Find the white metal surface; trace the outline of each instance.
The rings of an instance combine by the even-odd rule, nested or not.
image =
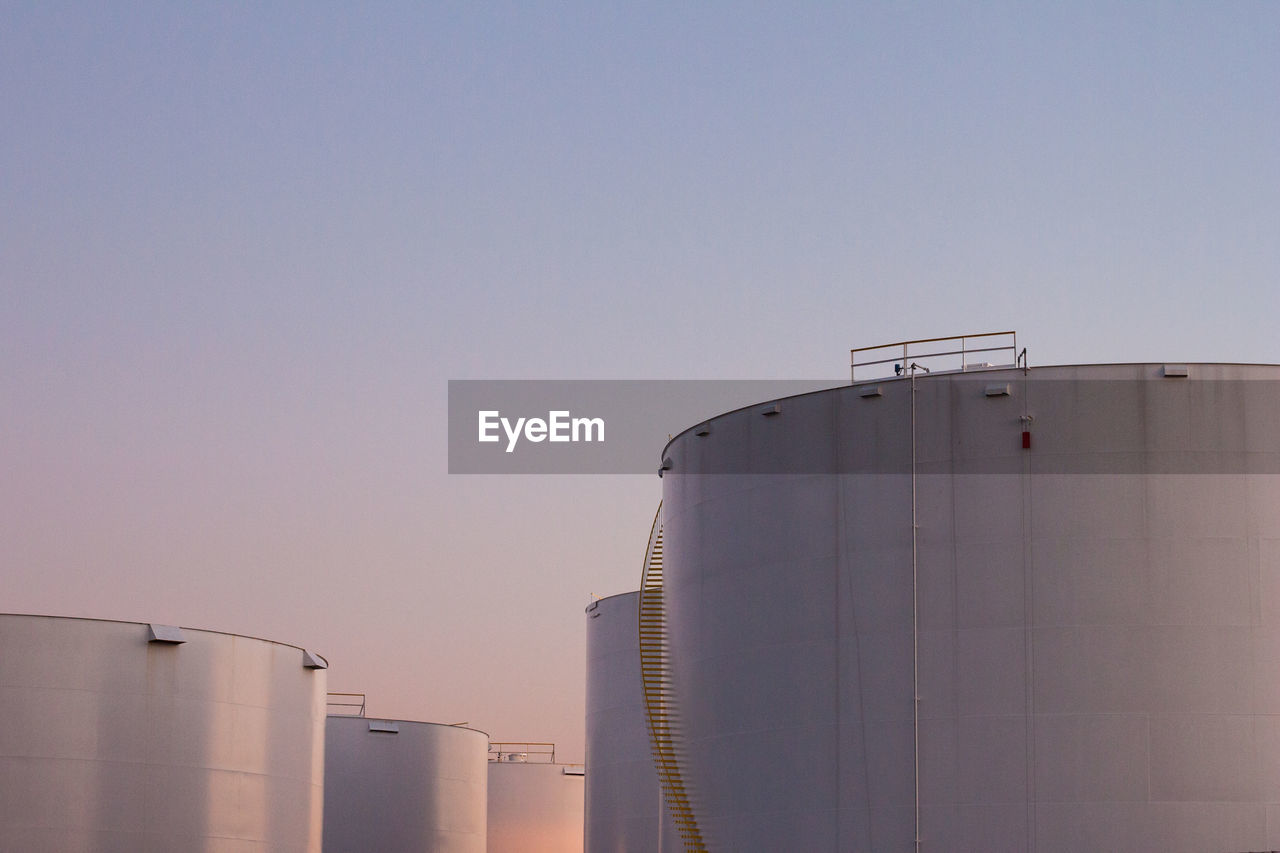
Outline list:
[[[205,853],[319,853],[321,846],[325,672],[303,667],[302,649],[265,640],[186,628],[167,642],[151,642],[157,634],[147,624],[23,615],[0,615],[0,850],[27,853],[201,851]]]
[[[586,610],[587,660],[585,835],[585,853],[653,853],[659,849],[660,813],[659,781],[652,761],[641,681],[638,629],[638,591],[595,600]]]
[[[663,452],[673,463],[663,479],[667,607],[687,763],[708,848],[717,851],[987,851],[1193,853],[1280,849],[1280,499],[1278,367],[1200,364],[1174,380],[1161,363],[917,375],[914,407],[910,379],[876,381],[883,395],[864,398],[856,386],[787,399],[775,418],[760,418],[750,409],[711,419],[709,435],[680,434]],[[804,474],[752,474],[753,461],[780,459]],[[993,382],[1009,383],[1009,395],[986,396]]]
[[[327,718],[324,842],[324,853],[485,853],[487,840],[487,734],[469,728],[400,720],[379,720],[349,715],[334,715]]]
[[[576,772],[578,766],[536,762],[520,763],[495,760],[488,763],[488,852],[493,853],[582,853],[584,841],[584,776]]]

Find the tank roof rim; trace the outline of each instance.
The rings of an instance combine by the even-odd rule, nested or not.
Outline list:
[[[625,596],[635,595],[639,595],[640,591],[639,589],[616,593],[594,599],[584,610],[584,612],[589,612],[602,602]]]
[[[724,417],[770,404],[826,393],[839,389],[906,381],[911,377],[904,375],[844,382],[834,386],[776,398],[762,400],[722,412],[698,421],[674,434],[663,446],[659,459],[665,459],[668,451],[674,444],[699,427]],[[1146,361],[1049,364],[1024,367],[1005,365],[982,369],[965,371],[955,370],[917,376],[918,380],[925,381],[933,377],[938,379],[959,376],[976,377],[1005,372],[1032,372],[1053,369],[1096,367],[1149,367],[1173,363],[1172,361]],[[1178,361],[1176,363],[1191,366],[1280,368],[1280,363],[1253,362]]]
[[[8,617],[42,619],[55,619],[82,622],[97,622],[101,623],[146,626],[150,624],[168,624],[125,619],[115,619],[95,617],[86,617],[39,613],[6,612],[0,612],[0,618]],[[257,641],[296,649],[303,652],[315,650],[297,644],[253,635],[213,629],[177,625],[181,630],[207,634],[213,634]],[[329,657],[322,655],[327,662]]]
[[[380,721],[421,726],[429,726],[482,734],[487,740],[492,736],[488,732],[469,726],[449,724],[431,721],[398,718],[373,715],[359,716],[347,714],[326,714],[326,721],[333,719],[346,719],[364,721]]]

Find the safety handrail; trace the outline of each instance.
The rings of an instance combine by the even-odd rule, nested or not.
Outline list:
[[[959,356],[959,364],[949,369],[964,371],[976,366],[969,361],[970,356],[986,353],[1010,353],[1009,366],[1015,366],[1021,357],[1018,350],[1015,330],[912,340],[857,348],[850,350],[851,381],[858,381],[857,369],[893,363],[897,374],[904,372],[911,364],[924,362],[923,366],[932,370],[946,367],[928,361]],[[860,354],[872,354],[876,351],[893,351],[889,358],[860,359]],[[943,346],[954,341],[951,349],[922,347],[928,344],[938,344]],[[989,341],[993,338],[1004,338],[1008,342]],[[970,346],[969,341],[989,345]],[[870,377],[864,375],[863,379],[879,377],[881,373]]]
[[[364,717],[366,708],[366,695],[361,693],[328,692],[326,699],[326,714],[333,716],[345,716]],[[356,709],[354,710],[333,710],[340,709]]]
[[[503,762],[538,763],[555,764],[556,743],[551,742],[490,742],[488,749],[488,760],[492,762]],[[532,756],[535,760],[529,761]]]

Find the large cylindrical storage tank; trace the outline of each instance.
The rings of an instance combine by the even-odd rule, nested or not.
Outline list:
[[[486,853],[487,765],[488,735],[472,729],[441,724],[332,715],[326,721],[324,853]]]
[[[0,614],[0,850],[28,853],[105,852],[320,853],[323,800],[325,679],[324,659],[293,646],[225,633],[126,622]]]
[[[641,679],[637,591],[612,596],[595,601],[587,608],[587,701],[586,708],[585,853],[653,853],[659,849],[660,799],[658,778],[652,759]]]
[[[715,851],[985,851],[1197,853],[1280,849],[1280,367],[1140,364],[1060,367],[909,376],[828,390],[727,413],[672,439],[664,454],[665,607],[684,781],[705,848]]]
[[[568,765],[545,761],[535,752],[508,750],[508,744],[495,744],[491,749],[488,783],[488,853],[582,853],[584,841],[584,773],[582,765]]]

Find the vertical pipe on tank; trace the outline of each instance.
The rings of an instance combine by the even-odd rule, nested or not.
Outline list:
[[[1033,499],[1031,455],[1023,454],[1023,468],[1021,509],[1023,578],[1024,645],[1025,669],[1026,761],[1026,834],[1025,849],[1031,853],[1036,850],[1035,737],[1035,643],[1034,639],[1035,619],[1035,574],[1033,568],[1032,532],[1033,528]],[[1034,417],[1030,414],[1028,372],[1024,350],[1020,357],[1023,363],[1022,413],[1021,422],[1023,430],[1029,431]],[[1024,449],[1030,449],[1029,443],[1024,440]]]
[[[916,372],[919,366],[913,362],[910,366],[911,376],[911,411],[910,418],[911,440],[911,531],[912,553],[912,620],[913,642],[913,689],[914,789],[915,851],[920,852],[920,788],[919,649],[917,506],[916,392]]]

